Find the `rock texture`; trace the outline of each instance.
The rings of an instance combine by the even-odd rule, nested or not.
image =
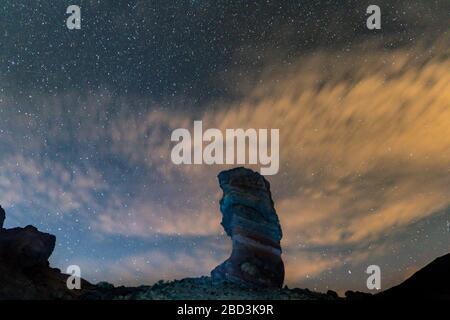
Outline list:
[[[5,212],[0,208],[0,299],[75,299],[93,286],[83,280],[82,285],[83,290],[71,290],[67,289],[66,282],[68,276],[61,273],[58,269],[50,267],[48,260],[54,249],[56,239],[53,235],[41,232],[31,225],[24,228],[18,228],[6,229],[2,228],[5,217]]]
[[[99,283],[96,290],[90,292],[81,298],[91,300],[338,300],[337,294],[331,291],[326,294],[311,291],[307,289],[292,288],[292,289],[285,287],[281,289],[253,289],[233,283],[221,283],[220,285],[213,283],[211,277],[202,277],[198,278],[188,278],[166,282],[161,280],[151,286],[127,287],[121,286],[115,288],[112,284],[104,283]]]
[[[4,265],[8,265],[16,270],[22,270],[34,267],[44,267],[48,266],[48,260],[55,247],[56,238],[52,235],[40,232],[34,226],[27,226],[23,228],[4,229],[0,231],[0,259]]]
[[[241,167],[221,172],[218,177],[220,186],[224,192],[220,204],[220,208],[223,218],[221,223],[226,233],[232,240],[232,252],[230,257],[211,272],[213,282],[230,282],[256,288],[281,288],[284,280],[284,266],[281,256],[282,251],[280,245],[282,233],[278,217],[276,213],[271,195],[269,182],[260,174],[249,169]]]

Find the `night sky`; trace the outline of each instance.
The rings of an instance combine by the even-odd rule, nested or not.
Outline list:
[[[280,172],[268,177],[284,233],[283,245],[287,285],[320,290],[367,290],[365,269],[372,264],[381,266],[383,290],[398,283],[439,255],[450,252],[450,76],[449,1],[429,1],[265,1],[201,0],[179,1],[74,1],[4,0],[0,5],[0,203],[7,211],[6,227],[32,225],[57,236],[57,246],[50,263],[64,271],[69,265],[79,265],[86,280],[132,285],[150,284],[158,280],[208,275],[210,270],[229,256],[230,244],[220,225],[218,172],[231,166],[177,166],[172,163],[170,133],[177,128],[191,128],[194,120],[202,120],[206,128],[280,128]],[[366,29],[366,9],[371,3],[381,6],[382,30]],[[81,30],[66,29],[66,8],[73,3],[81,7]]]

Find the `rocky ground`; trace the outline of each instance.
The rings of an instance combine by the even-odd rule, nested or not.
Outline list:
[[[213,283],[210,277],[201,277],[199,278],[188,278],[167,282],[161,281],[151,286],[129,287],[115,287],[112,285],[104,282],[98,284],[96,289],[84,295],[82,299],[107,300],[333,300],[337,299],[337,293],[330,291],[326,294],[311,291],[307,289],[290,289],[286,287],[282,289],[250,289],[246,287],[230,283]]]

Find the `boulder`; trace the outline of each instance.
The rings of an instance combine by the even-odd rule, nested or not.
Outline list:
[[[62,274],[60,270],[49,266],[48,260],[54,249],[56,239],[53,235],[41,232],[36,228],[32,226],[27,226],[24,228],[16,228],[8,229],[0,228],[0,300],[8,299],[77,299],[82,295],[94,288],[91,284],[82,279],[82,290],[69,290],[66,285],[68,275]],[[5,218],[5,213],[3,209],[0,209],[0,225],[3,226],[3,222]]]
[[[284,266],[281,256],[282,251],[280,244],[282,232],[271,195],[269,182],[258,173],[246,168],[241,167],[221,172],[218,177],[219,183],[223,191],[223,196],[220,202],[220,209],[223,215],[221,224],[232,241],[232,252],[230,257],[211,272],[212,280],[216,282],[231,282],[255,288],[281,288],[284,280]]]
[[[0,259],[5,263],[17,269],[25,269],[42,266],[44,267],[48,265],[48,260],[54,249],[56,238],[52,235],[38,231],[34,226],[27,226],[24,228],[3,229],[0,233]]]

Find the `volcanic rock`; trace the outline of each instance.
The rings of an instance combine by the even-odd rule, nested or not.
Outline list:
[[[284,266],[281,256],[282,251],[280,244],[282,232],[271,195],[269,182],[258,173],[246,168],[241,167],[221,172],[218,177],[219,183],[223,191],[223,196],[220,202],[220,209],[223,216],[221,224],[227,234],[232,240],[232,252],[230,257],[211,272],[213,282],[230,282],[256,288],[281,288],[284,280]]]
[[[224,282],[219,285],[213,282],[210,277],[203,276],[198,278],[186,278],[178,280],[168,281],[160,281],[150,286],[128,287],[121,286],[116,288],[112,284],[104,283],[98,283],[95,290],[91,291],[82,297],[82,299],[89,300],[335,300],[340,299],[330,295],[299,288],[291,289],[286,288],[274,290],[270,289],[249,290],[249,288],[241,285],[229,282]]]
[[[6,264],[17,269],[25,269],[33,267],[43,267],[48,266],[48,260],[54,249],[56,240],[55,236],[45,233],[39,232],[34,226],[27,226],[23,228],[3,229],[0,233],[0,259]]]
[[[82,280],[82,290],[69,290],[66,285],[68,275],[62,274],[60,270],[50,267],[48,260],[54,249],[56,239],[53,235],[41,232],[31,225],[24,228],[16,228],[8,229],[0,228],[0,299],[75,299],[94,287],[86,281]],[[2,226],[5,219],[5,213],[2,208],[0,211],[0,225]]]

